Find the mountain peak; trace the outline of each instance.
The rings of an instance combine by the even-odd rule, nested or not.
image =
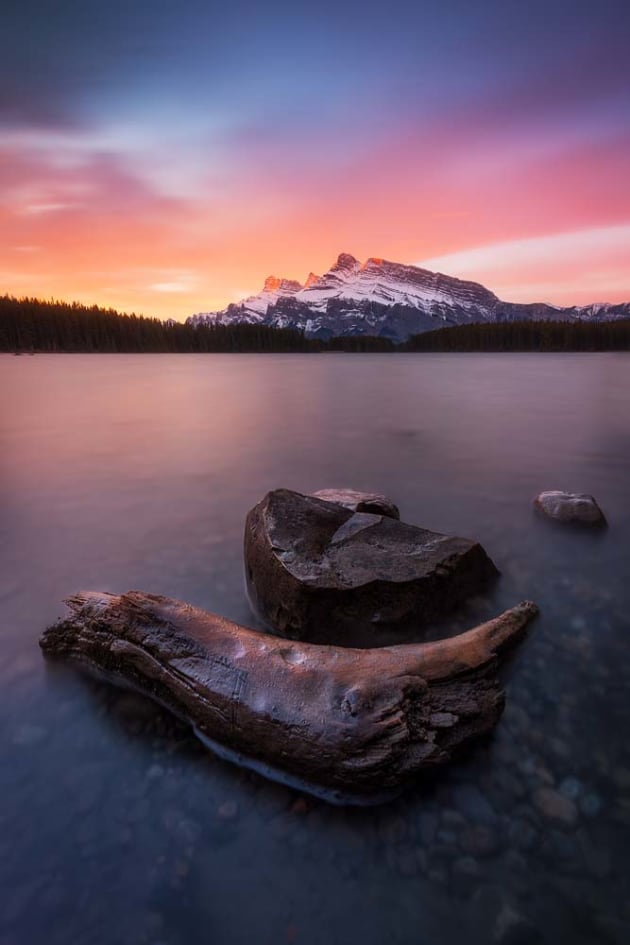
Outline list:
[[[352,254],[341,253],[330,270],[319,277],[311,271],[303,286],[297,281],[270,276],[266,279],[263,291],[221,311],[190,316],[189,324],[259,324],[302,331],[308,337],[355,336],[376,335],[400,342],[417,333],[451,325],[523,319],[603,321],[630,316],[630,304],[560,308],[539,303],[521,304],[504,302],[481,284],[430,271],[417,266],[369,256],[362,265]]]
[[[265,292],[287,294],[294,293],[300,290],[303,286],[298,281],[281,278],[270,275],[265,280],[263,290]]]
[[[282,280],[270,274],[265,280],[263,288],[263,291],[271,292],[276,291],[280,288],[281,282]]]
[[[359,262],[353,255],[346,253],[340,253],[335,264],[332,268],[332,270],[351,270],[360,266]]]

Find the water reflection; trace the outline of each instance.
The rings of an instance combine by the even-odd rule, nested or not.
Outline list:
[[[2,739],[0,835],[3,904],[0,939],[15,945],[42,941],[88,943],[323,942],[484,942],[509,934],[583,943],[627,941],[630,754],[627,742],[630,512],[629,360],[627,355],[323,356],[68,356],[0,359],[0,564]],[[372,811],[336,810],[209,757],[184,728],[150,704],[43,664],[36,642],[42,628],[59,614],[62,597],[81,587],[164,592],[250,623],[242,591],[241,539],[245,513],[268,489],[281,485],[304,490],[343,485],[389,492],[410,522],[480,538],[503,572],[488,601],[473,603],[460,617],[469,626],[481,606],[496,611],[526,596],[536,599],[543,614],[505,672],[509,705],[495,736],[454,766],[388,807]],[[612,524],[605,537],[564,532],[532,518],[528,502],[543,487],[594,492]]]

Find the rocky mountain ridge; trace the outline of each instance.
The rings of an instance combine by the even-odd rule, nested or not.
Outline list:
[[[596,303],[586,306],[559,307],[542,303],[512,303],[503,301],[483,285],[408,265],[372,257],[362,263],[350,254],[341,253],[331,268],[321,276],[310,273],[305,283],[271,276],[266,279],[261,292],[217,312],[201,313],[191,316],[186,324],[262,324],[272,327],[297,329],[312,337],[325,339],[335,336],[371,335],[388,338],[398,344],[414,334],[458,324],[521,320],[607,320],[630,316],[630,303]]]

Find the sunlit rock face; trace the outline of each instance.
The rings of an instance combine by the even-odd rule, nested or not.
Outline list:
[[[572,493],[561,491],[547,491],[541,493],[535,498],[533,503],[535,510],[545,517],[558,523],[580,525],[594,527],[602,527],[607,525],[605,516],[593,495]]]
[[[268,277],[261,292],[217,312],[202,313],[189,317],[188,324],[261,324],[278,328],[291,328],[304,332],[308,337],[325,339],[335,336],[378,336],[399,343],[414,334],[451,325],[516,320],[605,320],[630,316],[630,304],[611,305],[602,303],[588,306],[560,308],[542,303],[525,304],[504,302],[482,284],[371,256],[363,263],[350,254],[341,253],[331,268],[321,276],[310,273],[304,283],[272,276]]]
[[[265,280],[263,292],[274,293],[279,296],[282,295],[290,295],[294,294],[302,288],[301,284],[294,280],[289,280],[276,277],[272,275]]]
[[[391,501],[387,513],[356,510],[336,500],[330,501],[281,489],[269,493],[247,516],[245,531],[245,565],[247,586],[252,607],[262,621],[275,632],[294,639],[350,646],[376,646],[411,638],[431,621],[437,620],[496,576],[497,570],[480,544],[467,538],[451,537],[406,524],[391,516]]]

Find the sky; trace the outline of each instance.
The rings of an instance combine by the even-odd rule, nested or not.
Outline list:
[[[194,312],[213,310],[259,290],[268,274],[298,279],[327,270],[340,252],[415,264],[484,283],[505,300],[569,304],[630,299],[630,1],[618,0],[424,0],[281,2],[176,0],[4,0],[0,6],[0,293],[80,301],[182,320]]]

